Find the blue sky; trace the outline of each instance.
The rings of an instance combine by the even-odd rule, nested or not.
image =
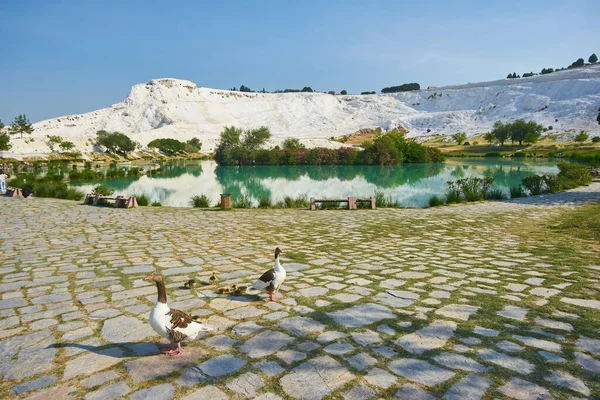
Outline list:
[[[156,78],[172,77],[191,80],[199,86],[226,89],[243,84],[255,90],[273,90],[311,86],[314,90],[358,93],[415,81],[426,87],[499,79],[511,72],[539,71],[543,68],[567,66],[581,56],[586,61],[593,51],[600,55],[600,2],[596,0],[462,1],[382,1],[325,0],[317,1],[156,1],[0,0],[0,118],[6,125],[23,112],[33,121],[104,108],[124,99],[132,85]]]

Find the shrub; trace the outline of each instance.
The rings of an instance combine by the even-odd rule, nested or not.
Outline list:
[[[538,195],[547,192],[545,181],[545,175],[532,175],[523,179],[522,180],[522,185],[530,191],[531,195]]]
[[[446,202],[447,204],[458,203],[462,202],[461,190],[459,186],[453,181],[448,181],[447,183],[448,187],[447,187],[445,195],[446,195]]]
[[[294,208],[295,206],[295,202],[293,198],[293,197],[285,195],[283,199],[283,207],[286,208]]]
[[[471,144],[471,143],[467,141],[463,143],[463,146],[470,146]]]
[[[139,176],[140,174],[140,168],[136,167],[131,167],[127,172],[127,176]]]
[[[524,189],[522,185],[516,185],[518,186],[514,186],[510,187],[510,197],[513,198],[517,198],[526,196],[525,190]]]
[[[260,196],[258,200],[258,208],[264,209],[269,208],[271,208],[273,205],[272,200],[270,196]]]
[[[305,194],[297,196],[294,200],[294,204],[295,208],[307,208],[310,206],[310,202],[307,195]]]
[[[493,178],[489,177],[485,177],[481,178],[473,176],[462,179],[456,181],[457,186],[459,187],[466,201],[477,201],[486,198],[487,193],[489,188],[493,181]]]
[[[150,198],[145,194],[136,194],[138,195],[134,195],[134,196],[136,199],[139,206],[148,206],[150,203]]]
[[[81,190],[71,187],[70,186],[67,190],[66,195],[64,198],[70,200],[76,200],[78,201],[83,199],[85,195]]]
[[[508,198],[502,189],[497,188],[495,189],[490,189],[486,194],[485,199],[488,200],[504,200]]]
[[[600,143],[600,136],[597,136],[595,137],[592,138],[592,143]]]
[[[244,194],[239,197],[233,198],[232,201],[232,207],[235,208],[242,208],[247,209],[252,208],[252,203],[250,197],[246,194]]]
[[[592,181],[590,169],[584,166],[579,165],[575,164],[563,163],[558,163],[557,166],[560,172],[559,172],[558,176],[563,179],[566,186],[570,186],[569,188],[585,185],[589,185]]]
[[[199,208],[209,208],[210,206],[210,201],[208,197],[204,194],[200,195],[196,195],[192,196],[189,203],[192,207]]]
[[[589,137],[589,136],[586,132],[582,130],[579,134],[576,135],[575,140],[576,141],[582,143],[586,141]]]
[[[152,202],[151,205],[153,207],[162,207],[162,204],[159,202]]]
[[[430,197],[429,202],[429,207],[435,207],[439,206],[444,205],[444,200],[437,196],[437,195],[433,195],[435,196]]]
[[[114,190],[103,184],[99,184],[101,185],[98,185],[93,188],[91,193],[95,195],[108,196],[112,195],[114,192]]]

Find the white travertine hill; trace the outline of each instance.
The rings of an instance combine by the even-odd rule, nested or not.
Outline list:
[[[340,146],[335,142],[330,142],[329,138],[353,133],[359,129],[381,127],[386,130],[398,126],[407,128],[411,137],[435,134],[450,135],[463,130],[470,136],[489,131],[496,120],[510,121],[518,119],[533,120],[557,132],[586,130],[591,136],[600,136],[600,126],[596,121],[600,100],[600,64],[527,78],[510,79],[391,94],[363,95],[332,95],[320,93],[297,93],[275,94],[246,93],[197,87],[193,82],[176,79],[157,79],[133,86],[126,99],[107,108],[79,115],[73,115],[50,119],[34,124],[33,142],[13,137],[13,152],[19,154],[50,153],[45,135],[57,135],[75,143],[78,150],[88,153],[95,150],[91,142],[98,130],[117,131],[124,133],[143,145],[156,138],[174,138],[184,141],[197,136],[203,143],[203,151],[213,150],[224,126],[232,125],[243,128],[267,126],[273,135],[273,144],[290,137],[298,138],[308,146]]]

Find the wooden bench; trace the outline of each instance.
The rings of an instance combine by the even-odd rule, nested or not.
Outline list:
[[[88,193],[84,200],[84,204],[91,204],[96,206],[101,205],[102,202],[107,202],[114,201],[114,208],[137,208],[138,204],[136,198],[133,196],[128,197],[122,196],[110,197],[112,196],[105,196],[97,194]]]
[[[367,199],[358,199],[352,196],[345,199],[317,199],[313,197],[310,200],[310,210],[316,210],[316,203],[348,203],[348,209],[353,210],[357,209],[357,203],[369,203],[371,209],[376,209],[376,202],[374,196]]]
[[[5,196],[10,197],[23,197],[22,190],[19,188],[11,187],[7,187],[7,189],[5,195]]]

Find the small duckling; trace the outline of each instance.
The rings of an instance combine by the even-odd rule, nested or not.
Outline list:
[[[233,294],[238,295],[245,294],[247,291],[247,286],[238,286],[237,284],[233,284],[231,289]]]
[[[217,278],[215,273],[214,270],[210,278],[209,277],[209,281],[210,285],[214,285],[217,281]]]
[[[184,285],[184,287],[191,289],[194,289],[196,286],[196,281],[193,279],[189,279]]]
[[[229,294],[230,292],[230,288],[226,287],[222,287],[224,288],[219,288],[218,290],[218,294]]]

